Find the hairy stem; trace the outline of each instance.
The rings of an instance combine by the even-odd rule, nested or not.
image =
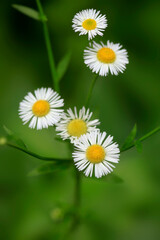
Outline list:
[[[43,29],[44,37],[46,45],[48,56],[50,67],[52,78],[54,85],[55,90],[58,92],[59,92],[59,86],[58,82],[57,73],[54,60],[53,53],[51,45],[50,36],[49,38],[49,33],[46,21],[44,19],[44,14],[42,6],[40,0],[36,0],[36,1],[40,15],[43,26]]]
[[[88,107],[92,94],[94,86],[95,86],[96,81],[98,77],[98,75],[95,75],[92,81],[88,94],[85,106]]]
[[[160,131],[160,126],[156,128],[146,134],[142,137],[135,141],[136,142],[137,141],[142,142],[151,136],[159,131]],[[134,147],[136,145],[134,143],[132,144],[126,148],[120,151],[122,152],[126,151]]]

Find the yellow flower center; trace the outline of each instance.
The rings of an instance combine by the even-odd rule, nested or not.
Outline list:
[[[116,54],[115,53],[112,49],[106,47],[102,47],[104,48],[99,49],[97,53],[97,57],[100,62],[105,63],[112,63],[114,62],[116,58]]]
[[[102,162],[104,159],[106,154],[104,148],[102,146],[95,144],[96,145],[92,145],[88,147],[86,153],[86,158],[92,163],[96,163],[94,164]]]
[[[71,120],[68,125],[67,128],[68,134],[72,136],[79,137],[83,134],[87,133],[87,126],[85,122],[83,120],[79,119],[73,119],[75,120]]]
[[[47,115],[50,110],[50,103],[49,105],[48,101],[44,100],[37,100],[39,101],[35,102],[32,108],[32,111],[34,115],[38,117],[42,117],[46,115]]]
[[[83,21],[82,26],[84,29],[89,30],[94,30],[97,26],[97,24],[95,20],[93,19],[85,19],[87,20]]]

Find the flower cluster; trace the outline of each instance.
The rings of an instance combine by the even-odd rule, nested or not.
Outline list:
[[[123,47],[119,44],[115,44],[109,41],[105,44],[102,42],[98,44],[94,40],[93,43],[90,43],[91,46],[86,48],[84,51],[84,62],[92,71],[93,72],[102,76],[106,76],[109,72],[114,75],[118,75],[119,72],[123,72],[127,66],[125,65],[129,63],[128,59],[128,55],[126,50],[121,48]],[[73,24],[72,26],[75,31],[75,32],[79,32],[79,35],[84,35],[88,34],[88,39],[90,40],[96,36],[97,35],[103,36],[103,32],[107,26],[107,20],[105,15],[100,14],[100,11],[92,10],[94,9],[90,9],[88,10],[84,10],[76,14],[72,20]]]
[[[73,158],[76,166],[81,172],[83,169],[86,176],[92,176],[93,172],[97,178],[98,178],[111,172],[114,167],[113,163],[118,163],[119,157],[119,152],[118,145],[112,142],[113,137],[109,136],[105,139],[107,133],[100,133],[100,131],[97,127],[100,123],[98,119],[91,120],[92,112],[84,107],[77,112],[76,106],[73,111],[69,108],[66,113],[62,108],[64,105],[63,99],[55,91],[50,88],[43,88],[35,90],[34,94],[29,92],[24,99],[20,104],[19,109],[19,115],[23,122],[25,124],[29,122],[29,128],[37,128],[37,130],[51,126],[56,126],[56,130],[58,135],[64,140],[69,139],[74,146],[75,146],[75,150],[73,154]]]
[[[113,171],[114,164],[119,162],[120,151],[117,143],[113,142],[113,136],[107,136],[106,132],[101,133],[99,128],[97,127],[101,122],[97,119],[92,119],[92,112],[84,107],[78,112],[76,106],[73,110],[69,108],[66,112],[62,107],[64,106],[64,102],[59,95],[59,94],[50,88],[42,88],[35,90],[34,94],[28,93],[20,104],[19,111],[19,115],[24,124],[29,123],[29,128],[37,128],[37,130],[51,126],[55,126],[57,134],[64,140],[69,139],[75,148],[73,154],[72,154],[75,165],[79,171],[83,171],[86,176],[90,176],[94,175],[95,177],[99,178]],[[107,76],[109,72],[112,74],[117,75],[125,70],[128,60],[127,51],[119,44],[114,44],[108,40],[106,44],[101,43],[99,44],[93,41],[88,48],[84,50],[84,62],[93,72],[102,76]],[[100,14],[100,12],[92,9],[84,10],[76,14],[73,19],[73,29],[81,35],[85,35],[88,34],[89,41],[97,35],[103,36],[103,32],[107,26],[107,20],[105,15]]]

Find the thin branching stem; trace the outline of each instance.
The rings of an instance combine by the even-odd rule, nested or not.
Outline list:
[[[37,5],[41,19],[43,25],[43,29],[44,37],[46,45],[48,56],[50,67],[52,78],[54,84],[54,88],[58,93],[59,91],[59,85],[58,80],[57,73],[55,65],[54,56],[53,58],[53,53],[51,45],[51,43],[49,35],[48,27],[46,21],[44,17],[45,16],[44,13],[40,0],[36,0]]]
[[[19,146],[15,145],[11,143],[9,143],[5,144],[11,147],[21,151],[29,155],[39,159],[41,160],[50,161],[57,161],[55,162],[60,161],[65,162],[69,161],[67,162],[72,162],[72,159],[61,159],[57,158],[49,157],[42,156],[31,151],[27,149],[22,148]]]
[[[6,145],[10,147],[14,148],[23,152],[27,154],[42,160],[51,161],[65,161],[65,162],[67,161],[72,162],[72,161],[71,157],[70,159],[62,159],[51,157],[47,157],[39,155],[27,149],[21,147],[17,145],[15,145],[11,143],[7,142]],[[76,171],[76,185],[75,185],[77,190],[75,192],[75,199],[76,199],[75,201],[76,205],[79,198],[80,182],[80,176],[78,171]],[[160,131],[160,126],[156,128],[146,134],[142,137],[135,141],[142,142],[156,133]],[[121,153],[126,151],[134,147],[135,146],[134,142],[133,144],[126,148],[122,150],[121,149]],[[79,203],[78,204],[79,206]]]
[[[68,230],[63,237],[63,240],[65,239],[69,239],[72,233],[73,234],[77,228],[80,221],[80,217],[79,214],[80,210],[79,207],[80,209],[81,195],[81,177],[80,173],[76,168],[75,171],[76,169],[75,174],[75,181],[76,179],[75,183],[74,196],[73,209],[73,213],[70,226]]]
[[[67,232],[68,237],[77,227],[79,223],[79,211],[81,199],[81,177],[80,173],[76,168],[75,171],[75,183],[74,200],[74,211],[75,209],[73,216],[70,228],[68,234]],[[96,81],[98,77],[98,75],[95,75],[92,81],[88,94],[85,106],[87,108],[89,104],[93,91],[93,89],[95,85]]]
[[[80,194],[81,188],[81,177],[80,173],[76,168],[76,180],[75,189],[74,204],[77,209],[79,208],[81,200]]]
[[[146,134],[142,137],[135,141],[135,143],[138,142],[142,142],[151,136],[159,131],[160,131],[160,126],[156,128]],[[136,145],[134,143],[132,144],[126,148],[120,151],[122,152],[126,151],[134,147]]]
[[[86,109],[89,105],[89,104],[92,94],[96,81],[98,77],[98,75],[95,75],[92,81],[88,94],[85,106],[86,106]]]

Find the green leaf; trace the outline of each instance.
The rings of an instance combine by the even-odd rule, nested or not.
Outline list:
[[[18,137],[9,129],[5,126],[3,126],[4,129],[7,134],[7,139],[8,141],[12,141],[13,142],[17,144],[15,145],[17,145],[23,148],[23,149],[27,149],[27,148],[23,141]]]
[[[52,173],[58,171],[58,170],[62,170],[67,169],[70,165],[70,163],[69,162],[63,163],[65,162],[56,162],[54,163],[50,163],[44,164],[35,169],[34,169],[27,175],[32,176],[36,176],[44,174]]]
[[[62,59],[59,63],[57,67],[58,82],[62,79],[67,70],[70,60],[71,56],[71,52],[68,52]]]
[[[123,151],[129,147],[133,144],[134,144],[135,136],[136,138],[137,129],[137,125],[135,124],[132,130],[126,139],[122,147],[121,146],[121,151]]]
[[[45,15],[44,14],[42,18],[39,13],[39,12],[33,9],[22,5],[14,4],[13,3],[12,7],[23,14],[29,17],[39,21],[47,21],[47,19]]]
[[[136,142],[134,143],[136,148],[139,153],[143,152],[142,151],[143,146],[142,145],[141,141],[137,140],[138,141],[134,141]]]

